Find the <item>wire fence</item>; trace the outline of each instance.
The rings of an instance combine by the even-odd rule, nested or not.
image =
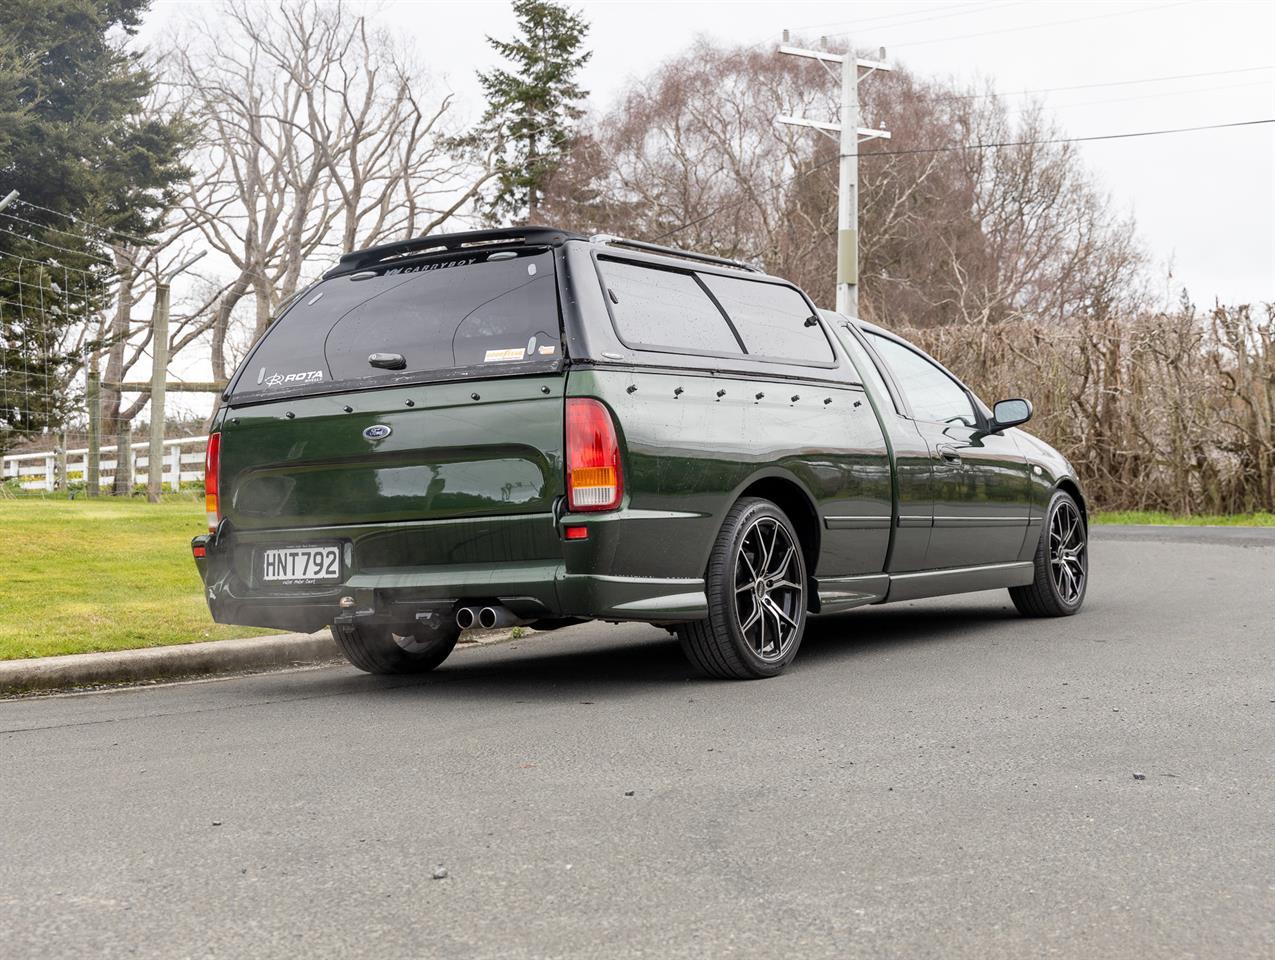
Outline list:
[[[207,406],[188,393],[166,398],[157,411],[149,390],[154,384],[155,335],[165,336],[153,310],[150,320],[137,320],[139,293],[154,295],[154,283],[122,279],[114,259],[134,262],[140,240],[10,195],[0,206],[0,451],[3,492],[30,490],[132,494],[138,478],[149,478],[148,457],[124,456],[116,463],[107,452],[142,447],[171,440],[187,447],[190,437],[202,438]],[[192,479],[181,462],[171,472],[178,482]],[[161,350],[161,381],[169,380]],[[141,384],[133,371],[146,371]],[[159,486],[151,484],[150,494],[158,496]],[[167,326],[167,297],[162,328]]]

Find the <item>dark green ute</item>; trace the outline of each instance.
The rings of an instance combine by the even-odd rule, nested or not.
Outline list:
[[[770,676],[791,662],[809,614],[840,612],[866,603],[997,587],[1040,590],[1037,555],[1064,495],[1084,520],[1083,496],[1066,460],[1012,426],[1031,414],[1029,405],[1001,407],[1004,424],[947,371],[890,333],[817,309],[798,288],[735,262],[637,243],[529,228],[432,237],[356,252],[289,303],[233,377],[214,425],[209,467],[210,533],[193,544],[210,608],[219,622],[311,631],[329,625],[354,664],[375,672],[414,672],[438,665],[463,627],[525,623],[546,629],[588,619],[650,621],[677,631],[693,663],[718,676]],[[1083,589],[1080,534],[1067,528],[1059,562]]]

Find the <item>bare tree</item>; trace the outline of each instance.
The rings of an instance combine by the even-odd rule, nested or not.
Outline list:
[[[1060,135],[1036,105],[1015,116],[990,91],[921,80],[901,69],[864,87],[867,124],[887,120],[895,137],[861,147],[861,313],[885,323],[994,323],[1021,316],[1066,317],[1079,310],[1128,308],[1142,262],[1131,224],[1114,215],[1069,144],[1043,143]],[[798,282],[823,304],[832,301],[836,239],[836,145],[815,132],[777,126],[773,117],[787,112],[836,120],[839,88],[816,64],[750,48],[722,49],[704,40],[637,83],[618,105],[592,119],[576,150],[552,181],[545,206],[568,225],[625,233],[757,260]]]
[[[277,6],[227,0],[220,17],[199,26],[193,49],[180,52],[177,82],[186,93],[188,108],[205,133],[185,210],[211,247],[231,263],[233,274],[207,317],[214,378],[228,376],[227,342],[236,308],[247,299],[254,305],[253,336],[261,334],[283,302],[293,295],[318,260],[352,248],[428,232],[446,222],[472,198],[488,172],[450,149],[451,95],[421,96],[432,84],[397,51],[388,37],[340,3],[323,4],[315,0],[288,0]]]
[[[1029,395],[1039,411],[1030,429],[1059,448],[1077,466],[1093,504],[1104,509],[1163,510],[1181,514],[1275,512],[1275,304],[1218,306],[1202,317],[1185,297],[1174,309],[1126,314],[1082,314],[1078,321],[1063,328],[1052,318],[1006,320],[999,326],[960,323],[900,330],[960,372],[984,398]]]

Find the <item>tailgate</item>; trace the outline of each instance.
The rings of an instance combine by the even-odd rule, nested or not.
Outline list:
[[[563,374],[438,383],[290,399],[227,409],[221,427],[221,510],[237,529],[313,528],[368,523],[405,522],[552,513],[555,498],[563,493]]]

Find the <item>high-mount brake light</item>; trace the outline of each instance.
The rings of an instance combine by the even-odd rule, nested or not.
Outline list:
[[[219,498],[220,432],[210,434],[207,444],[205,468],[205,501],[208,526],[210,532],[215,532],[220,519]]]
[[[610,411],[598,400],[587,398],[568,398],[566,402],[566,450],[568,506],[570,510],[588,512],[610,510],[619,506],[623,491],[623,480],[617,433]]]

